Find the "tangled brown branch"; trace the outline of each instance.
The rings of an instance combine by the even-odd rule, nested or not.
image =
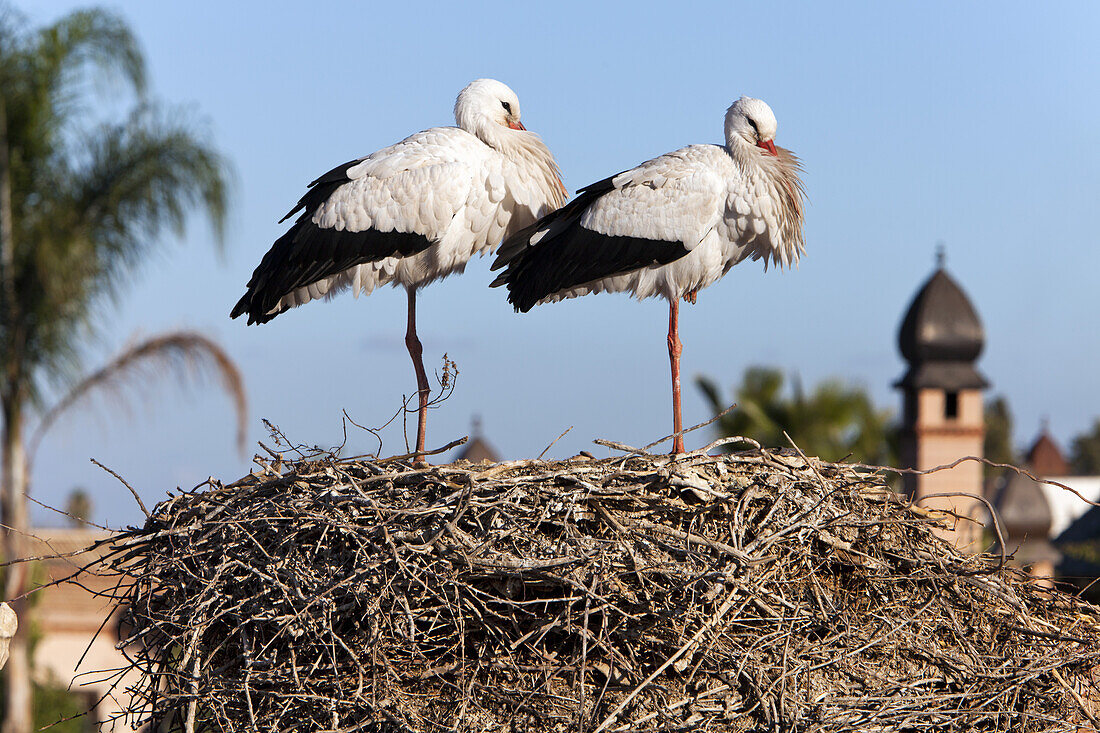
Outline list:
[[[128,722],[184,731],[590,731],[1071,731],[1094,724],[1100,649],[1100,610],[1066,594],[1043,589],[991,556],[961,554],[934,535],[931,515],[907,504],[871,470],[821,462],[789,451],[755,449],[716,457],[698,453],[678,458],[635,454],[610,459],[437,466],[419,470],[395,460],[342,460],[328,454],[261,462],[261,469],[231,485],[211,484],[160,503],[144,526],[115,537],[104,571],[116,574],[128,637],[121,644],[142,680],[133,690]]]

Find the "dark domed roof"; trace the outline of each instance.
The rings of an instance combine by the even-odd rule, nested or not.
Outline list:
[[[904,358],[910,362],[939,360],[952,361],[975,361],[981,352],[984,344],[984,332],[977,313],[960,286],[940,267],[918,292],[903,320],[899,333],[899,347]]]
[[[1000,518],[1003,532],[1010,537],[1047,538],[1053,521],[1049,504],[1039,484],[1024,474],[1013,474],[994,499],[993,504]]]
[[[473,415],[470,439],[456,456],[455,460],[464,459],[474,463],[486,461],[498,463],[502,460],[494,447],[483,437],[481,427],[481,419],[479,415]]]
[[[908,372],[895,386],[906,388],[935,388],[948,390],[979,389],[987,386],[986,379],[972,366],[984,347],[984,331],[974,307],[960,287],[941,266],[920,289],[911,304],[902,322],[898,337],[900,351],[910,365]]]
[[[500,462],[501,458],[494,448],[482,436],[474,436],[456,457],[456,459],[464,459],[473,463],[477,463],[487,461],[494,463]]]

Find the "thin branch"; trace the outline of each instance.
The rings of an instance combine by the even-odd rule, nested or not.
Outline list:
[[[137,491],[117,473],[104,465],[93,458],[89,458],[91,462],[105,471],[114,477],[130,491],[144,515],[150,520],[152,516],[144,504]]]
[[[573,429],[573,426],[569,426],[542,451],[538,456],[537,460],[541,460],[546,454],[556,443]]]
[[[681,436],[707,426],[719,420],[737,407],[737,403],[734,403],[704,422],[700,423],[676,433],[671,434],[643,446],[642,450],[647,451],[659,444],[671,439]]]

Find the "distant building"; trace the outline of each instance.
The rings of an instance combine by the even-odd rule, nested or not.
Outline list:
[[[103,722],[118,714],[130,701],[125,687],[137,681],[133,673],[122,679],[112,692],[110,688],[115,673],[127,664],[122,652],[118,648],[118,612],[102,594],[111,592],[118,580],[83,572],[72,581],[49,586],[35,592],[32,598],[32,622],[40,638],[35,645],[32,662],[33,674],[38,682],[68,687],[72,693],[82,698],[94,722]],[[65,579],[96,560],[102,553],[80,552],[94,543],[111,536],[109,532],[85,529],[36,528],[31,530],[26,549],[30,557],[51,557],[41,562],[42,572],[33,575],[43,583]],[[113,730],[130,730],[120,723]],[[98,731],[99,726],[87,726]]]
[[[973,306],[958,284],[946,273],[941,254],[936,271],[919,289],[901,323],[898,345],[909,369],[894,386],[902,391],[903,403],[900,449],[902,467],[922,471],[953,463],[964,456],[983,457],[984,422],[983,391],[989,384],[974,366],[984,346],[984,330]],[[976,497],[982,496],[983,467],[978,461],[967,461],[952,468],[925,474],[903,474],[903,491],[924,508],[953,513],[959,517],[943,535],[960,547],[979,550],[984,505]]]
[[[1072,566],[1079,572],[1086,564],[1064,557],[1060,549],[1090,547],[1081,557],[1100,552],[1100,537],[1093,533],[1093,546],[1085,542],[1089,532],[1100,533],[1100,513],[1088,503],[1100,501],[1100,476],[1070,476],[1070,466],[1045,426],[1027,453],[1025,468],[1033,476],[1009,472],[987,492],[983,492],[983,466],[978,461],[968,461],[946,470],[903,476],[903,490],[923,507],[962,517],[943,535],[960,547],[980,550],[983,526],[990,518],[983,502],[966,497],[988,495],[1004,545],[992,547],[993,551],[1005,550],[1013,563],[1026,569],[1038,578],[1050,578]],[[983,391],[989,383],[974,366],[984,347],[984,331],[975,308],[962,289],[946,271],[941,254],[936,271],[919,289],[900,324],[898,346],[909,367],[895,385],[904,395],[900,443],[902,468],[926,471],[970,456],[983,457],[984,422]]]
[[[1070,466],[1057,444],[1048,432],[1048,427],[1044,424],[1039,435],[1028,452],[1025,465],[1033,475],[1055,483],[1041,483],[1041,488],[1050,506],[1052,520],[1050,531],[1051,537],[1058,537],[1073,523],[1091,509],[1089,502],[1100,502],[1100,476],[1072,475]]]
[[[1031,474],[1043,480],[1037,483],[1022,476],[1008,481],[1032,483],[1043,496],[1050,519],[1044,539],[1054,538],[1047,555],[1054,554],[1051,573],[1060,579],[1080,586],[1093,601],[1100,600],[1100,590],[1094,581],[1100,577],[1100,509],[1092,505],[1100,501],[1100,476],[1071,475],[1071,468],[1045,424],[1028,452],[1025,467]],[[1040,527],[1032,527],[1029,541],[1019,544],[1018,559],[1022,565],[1033,556]],[[1036,511],[1025,507],[1011,510],[1018,515]],[[1032,566],[1032,573],[1038,576],[1039,570]],[[1010,549],[1014,544],[1006,541]]]
[[[1044,423],[1039,436],[1034,442],[1026,455],[1026,461],[1032,472],[1038,476],[1065,476],[1070,474],[1070,467],[1056,443],[1049,434],[1047,425]]]
[[[482,435],[480,416],[475,416],[472,421],[471,434],[470,439],[455,456],[455,460],[463,459],[475,463],[486,461],[493,463],[498,463],[502,460],[495,448]]]
[[[1049,541],[1052,522],[1052,512],[1041,483],[1022,473],[1010,473],[992,499],[1000,539],[990,551],[993,555],[1002,551],[1011,557],[1011,563],[1026,570],[1033,576],[1050,584],[1062,556]]]
[[[1100,575],[1100,507],[1091,507],[1053,541],[1061,553],[1062,559],[1057,568],[1059,580],[1073,584],[1081,588],[1083,595],[1094,603],[1100,603],[1100,582],[1096,582]]]

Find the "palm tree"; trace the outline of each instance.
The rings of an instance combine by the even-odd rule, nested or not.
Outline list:
[[[1096,418],[1090,429],[1083,431],[1072,440],[1071,447],[1071,465],[1073,472],[1079,475],[1093,475],[1100,474],[1100,418]]]
[[[137,369],[140,363],[162,363],[183,352],[214,367],[228,384],[239,381],[231,362],[213,344],[172,340],[145,344],[117,358],[114,368],[87,383],[80,382],[82,348],[96,332],[93,316],[121,294],[136,268],[160,243],[165,229],[182,233],[188,212],[197,206],[206,213],[221,244],[227,203],[226,167],[221,157],[194,132],[145,100],[145,66],[138,44],[123,20],[103,10],[76,11],[45,27],[31,30],[13,10],[0,4],[0,415],[4,424],[0,436],[0,512],[4,558],[20,559],[27,525],[27,464],[24,440],[29,421],[37,414],[48,426],[55,414],[42,405],[51,388],[75,384],[75,396],[61,400],[63,407],[91,389]],[[4,733],[23,733],[32,729],[27,639],[22,633],[13,640],[6,675]],[[136,109],[124,120],[89,128],[90,82],[96,74],[114,77],[135,93]],[[5,595],[20,613],[26,582],[25,564],[12,564],[6,568]]]
[[[836,380],[825,380],[807,395],[796,377],[790,398],[784,395],[785,378],[780,370],[768,367],[750,367],[745,372],[741,384],[735,391],[737,408],[719,419],[717,428],[721,435],[750,437],[763,445],[789,447],[785,432],[805,454],[835,461],[851,455],[855,460],[878,465],[892,463],[896,454],[893,432],[889,427],[890,411],[876,409],[865,390]],[[717,414],[728,406],[714,382],[701,376],[696,381]]]
[[[65,510],[69,517],[70,525],[74,528],[80,529],[85,527],[92,515],[93,506],[91,498],[87,491],[83,488],[77,487],[71,491],[66,501]]]

